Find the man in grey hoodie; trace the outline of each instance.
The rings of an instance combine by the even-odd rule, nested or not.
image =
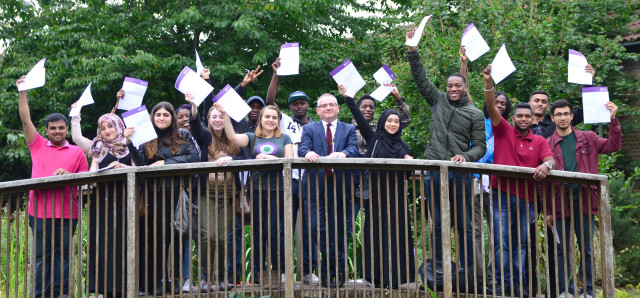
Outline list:
[[[408,46],[408,58],[414,80],[421,95],[431,107],[430,139],[424,155],[427,159],[440,160],[448,160],[458,162],[477,162],[485,153],[486,148],[484,114],[469,102],[467,96],[467,85],[466,78],[460,74],[453,74],[448,77],[446,93],[440,91],[428,78],[420,57],[414,46]],[[449,172],[449,197],[451,209],[456,211],[455,224],[458,236],[456,254],[459,266],[465,269],[467,281],[459,280],[460,285],[473,285],[474,272],[473,259],[473,232],[471,224],[471,197],[472,193],[471,184],[472,179],[471,174],[455,173]],[[431,217],[434,221],[435,258],[436,262],[442,261],[442,247],[440,197],[439,181],[440,177],[440,172],[433,172],[427,177],[426,194],[430,201]],[[407,41],[414,36],[415,29],[406,34]],[[434,181],[432,194],[430,182]],[[455,268],[454,272],[458,272],[459,268]]]

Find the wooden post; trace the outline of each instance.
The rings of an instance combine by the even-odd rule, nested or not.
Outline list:
[[[135,171],[127,174],[127,257],[127,287],[126,289],[127,297],[138,297],[138,259],[137,261],[138,251],[138,210],[136,205],[138,192],[138,185]]]
[[[285,257],[285,278],[286,282],[285,289],[285,298],[294,298],[294,286],[293,288],[294,281],[293,260],[294,254],[293,239],[292,202],[293,198],[292,191],[292,169],[290,161],[285,161],[283,165],[284,189],[284,240],[284,251],[285,255],[280,257]]]
[[[610,208],[609,193],[608,180],[600,181],[599,194],[599,223],[600,241],[602,264],[602,272],[603,294],[603,298],[615,298],[614,267],[615,262],[612,241],[611,217]]]
[[[441,220],[442,218],[441,227],[442,253],[443,285],[443,293],[445,298],[453,297],[452,273],[451,262],[452,258],[451,253],[451,222],[450,215],[449,192],[449,176],[448,167],[444,165],[440,165],[440,202]]]

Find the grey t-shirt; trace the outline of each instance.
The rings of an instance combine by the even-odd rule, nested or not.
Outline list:
[[[253,150],[251,153],[251,159],[255,159],[257,155],[262,153],[272,155],[280,158],[284,157],[285,153],[284,147],[288,144],[292,144],[290,136],[284,133],[278,138],[273,137],[268,139],[257,137],[255,139],[255,145],[253,145],[255,133],[245,133],[249,139],[249,149],[253,146]],[[282,171],[252,171],[253,187],[254,191],[259,190],[259,183],[262,183],[262,190],[267,191],[269,186],[271,191],[275,191],[278,187],[281,191],[283,188],[283,178]]]

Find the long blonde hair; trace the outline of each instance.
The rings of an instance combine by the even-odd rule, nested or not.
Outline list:
[[[261,120],[262,120],[263,115],[266,110],[272,110],[277,112],[278,118],[278,122],[276,126],[276,128],[274,132],[273,137],[277,138],[281,137],[282,134],[280,126],[281,114],[279,108],[276,106],[270,105],[266,105],[261,111],[259,115],[257,128],[256,129],[255,133],[256,137],[265,138],[266,134],[262,126]]]
[[[210,116],[213,111],[218,109],[213,105],[208,112],[206,117],[207,121],[207,128],[211,135],[212,139],[211,144],[207,147],[209,156],[215,156],[219,152],[224,152],[230,155],[237,155],[239,151],[239,147],[235,143],[230,141],[226,135],[224,127],[221,136],[219,137],[216,135],[209,121]]]

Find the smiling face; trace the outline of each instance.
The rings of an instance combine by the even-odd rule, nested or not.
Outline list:
[[[361,103],[359,107],[359,108],[365,119],[369,122],[373,121],[375,113],[375,104],[372,100],[368,99],[364,99]]]
[[[50,121],[46,129],[46,134],[51,143],[57,147],[62,147],[65,143],[68,131],[68,127],[63,119],[56,121]]]
[[[279,123],[279,121],[278,116],[279,116],[277,111],[271,109],[267,109],[262,112],[262,116],[260,120],[262,128],[266,131],[275,131],[276,128]]]
[[[387,132],[388,133],[393,135],[394,134],[399,131],[400,125],[400,120],[398,116],[394,114],[392,114],[388,116],[386,121],[384,127]]]
[[[190,130],[189,116],[190,110],[182,108],[181,108],[177,111],[177,115],[176,115],[178,123],[178,126],[185,129]]]
[[[99,127],[100,135],[105,141],[110,142],[116,139],[116,138],[118,134],[117,129],[111,122],[107,121],[102,121],[104,122],[101,122]]]
[[[514,113],[514,115],[512,118],[514,124],[519,132],[523,132],[528,131],[532,123],[533,115],[533,114],[531,110],[526,108],[517,108]]]
[[[571,111],[570,107],[563,107],[559,108],[556,108],[551,116],[551,120],[555,123],[557,128],[563,130],[561,129],[566,129],[570,127],[571,126],[571,122],[573,118],[573,114]]]
[[[170,127],[172,123],[172,120],[171,113],[164,108],[160,108],[154,113],[153,118],[153,122],[156,127],[161,130],[162,130],[166,129]]]
[[[505,116],[504,113],[506,109],[507,101],[505,97],[506,96],[500,95],[497,97],[496,98],[496,106],[500,113],[503,117]]]
[[[457,101],[459,100],[466,95],[467,91],[467,85],[464,81],[464,79],[458,76],[452,76],[448,78],[447,83],[447,93],[452,101]]]
[[[533,110],[533,114],[538,117],[543,117],[544,115],[547,111],[549,107],[549,98],[547,95],[543,94],[533,94],[529,100],[529,104]]]
[[[214,108],[210,111],[209,115],[208,122],[213,131],[218,132],[222,132],[222,131],[224,127],[224,118],[222,113],[218,110]]]
[[[318,106],[316,109],[317,113],[321,120],[325,121],[330,123],[337,119],[337,116],[339,111],[339,107],[337,103],[337,99],[332,95],[326,94],[321,96],[318,100]]]

